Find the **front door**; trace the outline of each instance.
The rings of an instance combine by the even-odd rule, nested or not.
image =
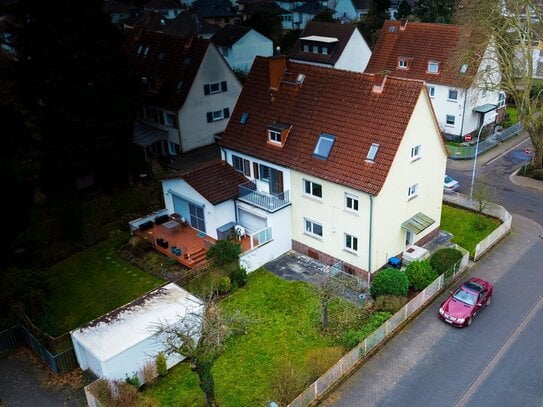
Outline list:
[[[405,242],[406,246],[410,246],[413,245],[414,241],[414,234],[411,232],[407,230],[406,231],[406,240]]]

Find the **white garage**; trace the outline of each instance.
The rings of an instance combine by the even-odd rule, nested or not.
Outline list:
[[[138,373],[148,363],[154,363],[156,355],[164,349],[155,332],[158,324],[173,324],[189,313],[201,313],[203,309],[202,301],[182,288],[172,283],[168,283],[109,313],[81,327],[71,331],[71,335],[77,359],[81,369],[91,371],[97,376],[112,380],[117,379],[124,379]],[[168,369],[185,358],[178,355],[167,355]]]

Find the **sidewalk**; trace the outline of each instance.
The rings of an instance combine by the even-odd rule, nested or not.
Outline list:
[[[477,168],[479,168],[486,165],[496,158],[509,151],[516,148],[523,143],[529,142],[529,138],[524,132],[500,143],[495,147],[480,154],[477,158]],[[518,170],[511,174],[509,178],[512,183],[519,186],[543,191],[543,181],[540,181],[526,177],[518,176],[516,174]],[[473,168],[473,160],[456,160],[448,159],[447,164],[447,168],[463,171],[470,170]]]

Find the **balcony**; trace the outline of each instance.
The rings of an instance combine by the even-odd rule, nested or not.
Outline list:
[[[272,213],[290,204],[289,195],[289,191],[285,191],[280,193],[274,194],[267,193],[259,190],[254,182],[249,181],[239,186],[240,188],[239,200],[265,210]]]

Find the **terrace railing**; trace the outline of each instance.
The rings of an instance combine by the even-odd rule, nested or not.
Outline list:
[[[251,250],[264,244],[272,240],[272,228],[271,226],[251,234],[249,234],[251,245]]]
[[[285,191],[280,193],[274,194],[269,193],[258,190],[256,184],[253,182],[249,181],[240,185],[240,189],[239,200],[240,200],[270,212],[274,212],[290,204],[289,191]]]

